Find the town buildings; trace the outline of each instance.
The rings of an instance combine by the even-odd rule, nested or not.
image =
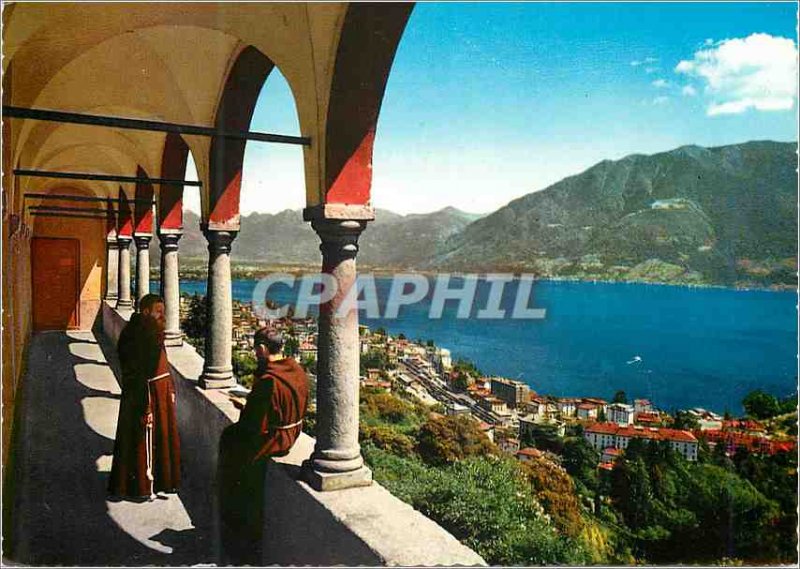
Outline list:
[[[587,427],[584,431],[584,439],[597,450],[603,452],[609,448],[625,450],[632,439],[664,441],[668,441],[672,449],[689,461],[696,461],[698,453],[698,440],[690,431],[662,428],[635,426],[623,426],[612,423],[597,423]]]
[[[635,413],[635,409],[632,405],[621,403],[613,403],[607,406],[607,417],[608,421],[620,425],[631,425],[634,423]]]
[[[496,397],[504,401],[510,407],[515,408],[520,408],[530,400],[530,388],[526,383],[500,377],[493,377],[491,380],[491,393]]]

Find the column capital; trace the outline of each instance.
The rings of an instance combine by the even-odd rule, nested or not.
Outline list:
[[[183,228],[167,228],[161,227],[156,231],[160,238],[163,235],[174,235],[172,234],[183,235]]]
[[[108,237],[107,235],[106,241],[108,249],[115,250],[119,249],[120,245],[118,238],[115,234],[114,236],[109,235]]]
[[[182,233],[174,233],[170,232],[168,233],[159,232],[158,236],[161,250],[166,252],[167,251],[178,251],[178,243],[181,237],[182,237]]]
[[[116,239],[118,244],[119,248],[128,248],[130,245],[133,239],[131,235],[118,235]]]
[[[320,218],[311,221],[313,228],[319,236],[321,240],[320,248],[325,262],[337,262],[355,258],[359,250],[358,241],[360,235],[366,227],[367,220],[324,219]]]
[[[211,229],[204,225],[202,226],[202,230],[208,242],[208,249],[210,253],[215,254],[222,253],[229,254],[231,250],[231,246],[238,233],[237,231]]]
[[[354,204],[326,203],[304,208],[303,213],[303,218],[305,221],[326,220],[350,220],[371,221],[375,219],[375,212],[372,206],[365,204]]]
[[[152,234],[140,233],[142,234],[134,234],[133,238],[135,242],[138,249],[144,249],[149,247],[149,244],[152,238]]]

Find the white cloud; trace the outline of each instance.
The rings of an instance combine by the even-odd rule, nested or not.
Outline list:
[[[651,65],[654,63],[658,63],[658,57],[646,57],[643,59],[635,59],[630,63],[634,67],[638,67],[641,65]]]
[[[660,67],[648,67],[645,69],[645,73],[650,74],[660,71]]]
[[[705,82],[704,92],[708,99],[707,114],[711,116],[725,114],[738,114],[750,109],[761,111],[789,110],[793,108],[797,94],[797,47],[792,39],[757,33],[744,38],[727,39],[719,42],[705,41],[707,48],[697,51],[691,60],[680,61],[674,70],[678,73],[701,79]]]
[[[670,98],[666,96],[658,96],[653,99],[652,102],[653,105],[662,105],[667,104],[670,100]]]
[[[691,85],[687,85],[682,88],[681,93],[685,96],[694,96],[697,94],[697,90],[692,86]]]
[[[662,78],[660,78],[655,80],[651,83],[653,87],[660,88],[665,88],[669,86],[669,82]]]

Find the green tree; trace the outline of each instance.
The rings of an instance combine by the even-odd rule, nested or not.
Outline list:
[[[296,356],[299,352],[299,340],[294,336],[288,336],[284,344],[283,350],[285,355],[292,357]]]
[[[551,461],[543,458],[538,458],[522,464],[522,470],[531,485],[535,496],[548,514],[558,529],[566,535],[574,538],[579,535],[585,526],[581,513],[580,504],[572,478],[566,472]]]
[[[611,487],[611,498],[617,510],[621,513],[626,524],[630,528],[642,528],[647,525],[651,515],[652,505],[652,491],[649,474],[642,458],[637,458],[633,460],[623,460],[618,462],[612,472]]]
[[[780,405],[776,397],[759,389],[750,392],[744,398],[742,402],[744,409],[748,415],[757,419],[765,419],[770,418],[780,413]]]
[[[674,413],[672,426],[674,429],[687,430],[694,430],[699,428],[699,424],[698,419],[687,411],[680,410]]]
[[[562,465],[570,475],[580,481],[584,486],[593,491],[597,489],[598,484],[597,473],[597,468],[600,458],[599,453],[584,438],[576,438],[565,441],[562,453]]]
[[[583,564],[587,562],[586,554],[579,542],[564,535],[547,520],[534,494],[532,486],[515,460],[490,457],[472,457],[444,467],[430,467],[417,460],[399,457],[378,450],[368,443],[364,448],[365,455],[378,481],[396,496],[405,501],[447,530],[460,541],[477,552],[491,565],[510,565]]]
[[[389,368],[389,363],[387,354],[382,350],[372,349],[360,357],[360,371],[361,375],[366,375],[368,369],[374,368],[382,371]]]
[[[460,391],[466,391],[471,384],[471,380],[470,375],[462,371],[456,372],[456,377],[453,384],[455,388]]]
[[[182,325],[183,330],[187,338],[191,340],[204,340],[207,327],[207,316],[206,297],[196,294],[191,296],[188,305],[186,316]]]
[[[478,423],[468,416],[458,415],[454,416],[432,417],[421,427],[418,437],[417,451],[424,461],[432,465],[440,465],[449,464],[463,459],[470,456],[481,456],[489,454],[497,454],[499,451],[480,428]]]
[[[257,368],[257,359],[252,353],[246,352],[237,352],[233,354],[232,361],[233,372],[242,384],[248,387],[252,386],[254,379],[254,374]]]
[[[404,457],[411,456],[415,450],[415,442],[413,438],[385,425],[370,426],[362,423],[359,430],[359,436],[362,443],[372,444],[377,448],[391,453],[395,455]]]
[[[558,426],[550,424],[533,424],[522,437],[522,442],[527,446],[533,446],[541,450],[561,454],[563,450],[564,440],[558,433]]]
[[[620,403],[627,404],[628,401],[626,393],[624,390],[619,390],[617,391],[616,391],[612,399],[612,403]]]

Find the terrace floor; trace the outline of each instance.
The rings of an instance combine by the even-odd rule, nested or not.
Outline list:
[[[208,491],[188,483],[179,494],[143,503],[108,500],[106,489],[112,457],[120,394],[118,365],[114,350],[103,336],[87,332],[47,332],[33,335],[29,346],[27,376],[23,379],[20,420],[14,448],[12,488],[5,488],[13,493],[11,561],[33,565],[186,565],[213,563],[212,531],[209,522]],[[184,461],[184,477],[188,467]]]

